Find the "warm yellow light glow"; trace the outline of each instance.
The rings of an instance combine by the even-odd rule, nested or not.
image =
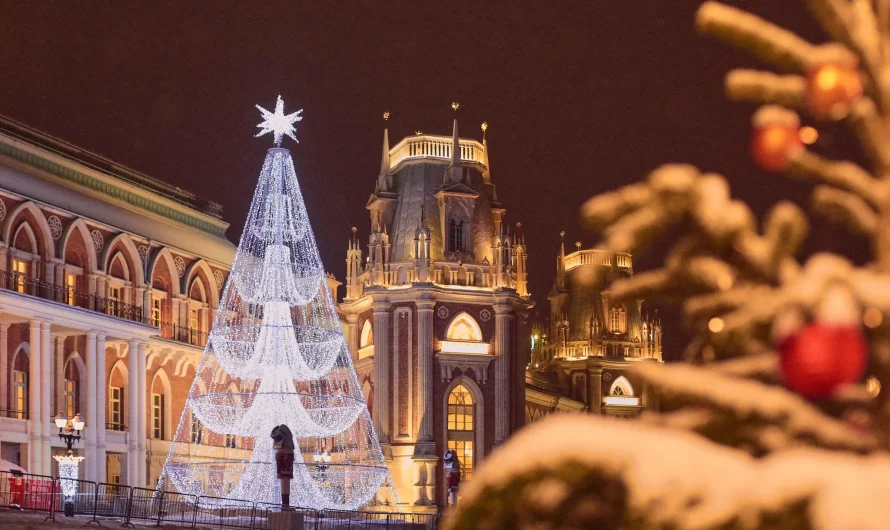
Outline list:
[[[452,102],[451,104],[451,108],[455,111],[456,111],[460,108],[460,104],[457,102]]]
[[[488,355],[489,346],[488,343],[482,342],[473,342],[453,341],[447,340],[440,342],[441,346],[441,351],[444,353],[460,353],[465,354]]]
[[[713,333],[719,333],[724,329],[725,325],[724,321],[718,317],[714,317],[708,322],[708,326],[709,330]]]
[[[818,140],[819,135],[817,130],[810,126],[805,126],[800,129],[799,134],[800,140],[805,144],[810,145],[814,143]]]
[[[718,287],[721,291],[725,291],[730,289],[733,285],[734,281],[731,275],[727,274],[719,278],[717,283]]]
[[[883,320],[883,316],[880,310],[873,307],[869,307],[863,314],[863,323],[866,327],[873,328],[880,326]]]
[[[446,339],[462,341],[472,341],[477,342],[482,340],[482,334],[481,329],[476,321],[471,316],[466,313],[462,313],[455,317],[449,326],[446,332]]]
[[[818,71],[816,79],[816,84],[821,88],[826,90],[835,88],[839,81],[840,75],[838,67],[834,65],[826,65]]]
[[[488,128],[488,123],[485,121],[483,121],[481,125],[481,128],[483,132],[486,132]]]
[[[639,406],[639,401],[640,401],[638,397],[624,396],[607,396],[603,398],[603,404],[607,405],[628,406]]]
[[[877,378],[872,376],[867,379],[865,385],[867,391],[872,398],[877,397],[881,390],[881,385]]]
[[[384,120],[388,120],[390,116],[390,112],[387,111],[383,113],[383,118]]]
[[[418,136],[423,135],[423,131],[419,130],[416,130],[414,134]]]
[[[362,347],[357,350],[357,355],[358,359],[362,359],[374,356],[375,350],[374,345],[372,344],[367,346]]]

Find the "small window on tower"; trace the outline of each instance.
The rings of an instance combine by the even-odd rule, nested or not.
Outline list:
[[[452,218],[449,223],[448,252],[459,252],[463,251],[463,228],[464,230],[463,222]]]

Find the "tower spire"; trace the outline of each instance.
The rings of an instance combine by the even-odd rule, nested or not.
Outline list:
[[[565,289],[565,276],[566,272],[565,265],[565,248],[564,241],[565,231],[560,231],[560,251],[558,263],[558,272],[556,281],[558,289]]]
[[[379,173],[377,185],[376,184],[377,191],[389,191],[391,181],[390,176],[391,164],[389,143],[388,136],[388,129],[385,125],[384,132],[380,173]],[[390,115],[388,111],[383,113],[383,117],[385,124],[388,120]]]
[[[486,134],[488,127],[487,121],[482,121],[481,127],[483,134],[482,144],[483,146],[483,162],[484,168],[482,175],[486,182],[490,180],[490,169],[488,151],[487,141]]]
[[[452,102],[451,106],[455,113],[455,117],[453,121],[453,133],[452,144],[451,163],[447,170],[446,175],[445,184],[448,185],[460,183],[462,179],[462,169],[460,165],[460,148],[458,132],[458,123],[456,113],[460,106],[458,102]]]

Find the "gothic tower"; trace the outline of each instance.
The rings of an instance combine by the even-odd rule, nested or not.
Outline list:
[[[370,228],[364,261],[359,241],[354,235],[347,248],[346,296],[339,307],[345,319],[348,341],[380,441],[388,458],[396,486],[407,510],[431,511],[444,506],[444,479],[439,471],[442,453],[451,448],[458,453],[466,479],[498,443],[502,443],[524,423],[524,373],[529,360],[527,315],[532,306],[527,287],[527,249],[523,237],[504,226],[505,209],[498,200],[488,165],[487,142],[459,138],[455,119],[451,136],[417,135],[404,138],[391,148],[385,130],[381,166],[368,205]]]

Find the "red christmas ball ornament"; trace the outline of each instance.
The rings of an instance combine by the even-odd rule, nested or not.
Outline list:
[[[800,137],[800,125],[798,117],[795,113],[779,107],[768,106],[763,108],[754,115],[753,122],[754,128],[751,138],[750,148],[752,157],[755,163],[764,170],[772,172],[780,172],[785,170],[793,157],[802,150],[804,145]]]
[[[860,328],[854,325],[814,323],[804,327],[786,338],[779,345],[781,370],[786,386],[806,398],[817,400],[831,397],[841,385],[854,383],[863,377],[867,362],[867,349],[866,339]]]
[[[829,62],[815,66],[807,73],[807,101],[810,108],[817,116],[834,119],[843,118],[848,113],[850,108],[861,96],[863,92],[863,86],[859,71],[855,63],[846,64]]]

